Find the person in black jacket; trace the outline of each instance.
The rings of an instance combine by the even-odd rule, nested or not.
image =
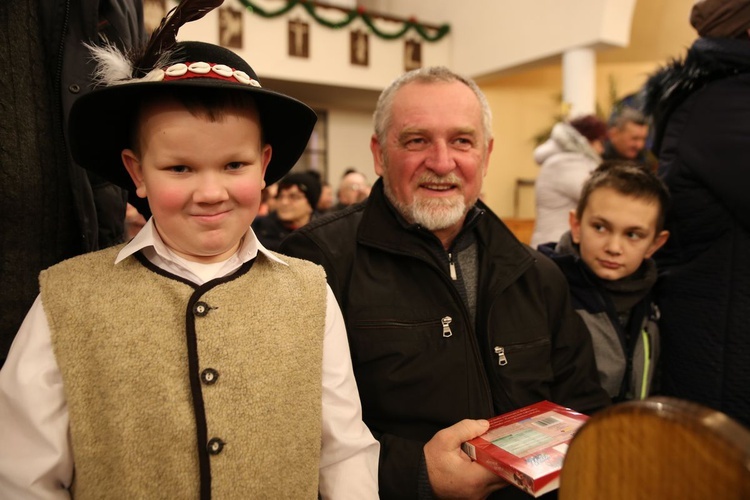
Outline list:
[[[3,112],[3,125],[0,130],[0,170],[4,181],[0,185],[0,209],[4,215],[0,228],[0,275],[3,279],[0,314],[0,367],[4,362],[8,349],[38,291],[38,275],[41,270],[75,255],[109,246],[123,240],[126,199],[124,191],[76,165],[70,157],[66,143],[68,113],[74,100],[92,88],[94,64],[83,42],[98,45],[106,41],[124,48],[136,46],[145,40],[141,0],[21,0],[0,3],[0,62],[5,69],[0,74],[0,108]]]
[[[689,49],[683,61],[675,61],[651,76],[645,88],[646,111],[655,118],[654,150],[659,156],[659,172],[672,193],[672,204],[665,220],[671,238],[656,256],[661,275],[656,291],[661,312],[662,352],[662,390],[664,394],[694,401],[721,411],[750,427],[750,245],[750,139],[750,0],[706,0],[695,3],[691,13],[691,22],[700,36]]]
[[[502,222],[478,199],[493,145],[490,109],[477,84],[440,67],[411,71],[393,82],[380,96],[374,117],[375,133],[370,141],[378,180],[366,202],[319,218],[284,239],[280,251],[322,264],[345,317],[353,363],[363,406],[364,420],[381,443],[380,498],[485,497],[506,484],[460,451],[460,444],[487,431],[487,418],[546,399],[588,413],[610,403],[599,384],[590,336],[571,306],[565,278],[552,261],[519,242]],[[526,495],[512,486],[497,492],[503,499]]]
[[[321,193],[321,186],[317,176],[309,172],[296,172],[287,175],[277,183],[276,210],[265,216],[257,217],[252,224],[252,228],[258,238],[265,248],[274,251],[278,251],[281,241],[293,231],[309,223],[316,214],[316,206]]]

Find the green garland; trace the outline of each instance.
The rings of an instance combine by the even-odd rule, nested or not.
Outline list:
[[[315,3],[305,0],[289,0],[285,6],[273,12],[269,12],[247,0],[239,0],[246,8],[250,12],[265,18],[273,18],[286,14],[298,5],[304,7],[312,18],[320,24],[333,29],[345,28],[359,16],[374,34],[383,39],[391,40],[401,38],[408,30],[413,28],[424,40],[431,42],[438,41],[446,35],[450,29],[449,25],[445,24],[438,28],[432,36],[424,26],[411,19],[403,21],[403,27],[395,33],[384,33],[376,27],[373,21],[373,17],[360,8],[346,12],[344,20],[337,22],[331,22],[317,15]]]

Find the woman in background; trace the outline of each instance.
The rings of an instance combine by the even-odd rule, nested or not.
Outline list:
[[[589,175],[600,163],[603,144],[607,130],[606,124],[594,115],[586,115],[567,122],[557,123],[553,128],[549,139],[534,150],[534,159],[542,167],[535,182],[536,200],[536,220],[531,242],[533,248],[545,243],[559,240],[562,234],[569,229],[569,212],[576,207],[582,186]]]

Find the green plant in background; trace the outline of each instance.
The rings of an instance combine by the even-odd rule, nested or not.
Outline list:
[[[557,103],[557,113],[553,114],[552,121],[550,125],[533,136],[532,140],[535,146],[539,146],[543,143],[550,137],[551,131],[555,124],[570,118],[570,104],[563,101],[562,92],[553,96],[554,101]],[[609,75],[608,82],[608,93],[610,114],[619,111],[624,104],[622,100],[618,97],[616,81],[612,75]],[[595,102],[595,115],[606,122],[609,116],[599,103]]]
[[[556,105],[558,112],[553,115],[551,124],[544,129],[535,134],[532,139],[535,145],[538,146],[545,142],[550,137],[551,131],[555,124],[556,124],[567,119],[571,107],[563,101],[562,93],[558,93],[552,97]]]

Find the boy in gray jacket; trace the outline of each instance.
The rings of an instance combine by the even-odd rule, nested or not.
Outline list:
[[[667,240],[669,233],[663,229],[665,208],[669,200],[668,189],[654,173],[631,161],[610,161],[598,167],[584,185],[577,208],[570,213],[570,231],[564,234],[559,242],[540,245],[539,250],[554,260],[568,278],[575,309],[584,320],[592,336],[600,379],[603,387],[615,401],[646,398],[651,391],[659,343],[657,321],[659,316],[658,309],[651,299],[651,290],[657,279],[657,271],[652,256]]]

